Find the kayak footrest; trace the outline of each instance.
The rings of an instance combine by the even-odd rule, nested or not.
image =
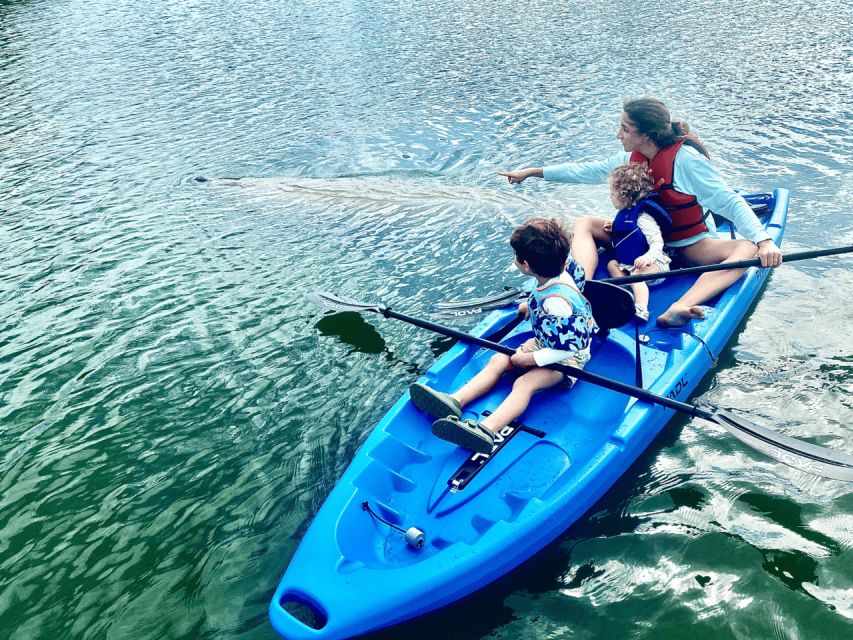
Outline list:
[[[452,494],[465,488],[490,460],[494,458],[501,449],[518,433],[523,431],[541,439],[546,435],[543,431],[530,427],[518,421],[513,421],[499,432],[495,437],[495,446],[489,454],[473,453],[448,480],[447,484]],[[486,411],[481,415],[485,416],[490,415],[491,411]]]

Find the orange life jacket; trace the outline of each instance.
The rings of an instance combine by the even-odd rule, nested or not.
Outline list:
[[[707,215],[699,204],[694,195],[683,193],[676,190],[672,185],[675,158],[677,153],[686,140],[682,139],[671,145],[660,149],[651,161],[645,156],[637,151],[633,151],[629,161],[648,165],[655,183],[654,189],[658,196],[657,201],[667,212],[672,219],[672,226],[669,234],[664,237],[665,242],[684,240],[708,231],[704,221]]]

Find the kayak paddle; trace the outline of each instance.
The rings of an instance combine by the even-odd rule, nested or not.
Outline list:
[[[853,483],[853,456],[799,440],[759,426],[726,410],[707,411],[696,406],[652,393],[644,389],[580,369],[552,363],[548,367],[578,379],[648,402],[655,404],[715,423],[749,446],[769,457],[792,467],[815,475]],[[311,301],[323,310],[336,312],[347,311],[376,313],[386,318],[393,318],[445,336],[511,356],[515,353],[514,349],[434,322],[397,312],[382,304],[370,304],[324,292],[317,292],[308,297]]]
[[[501,293],[465,301],[440,302],[436,304],[436,308],[441,314],[456,316],[473,315],[502,307],[530,293],[517,288],[511,288]],[[623,285],[641,281],[662,279],[685,275],[756,266],[760,266],[760,260],[755,258],[745,260],[683,268],[670,271],[602,279],[601,282],[617,285]],[[831,248],[805,251],[787,254],[783,256],[783,264],[821,257],[844,254],[853,252],[853,246]]]
[[[653,280],[691,274],[758,266],[762,266],[758,257],[744,260],[682,268],[666,272],[659,272],[603,279],[601,281],[619,285],[649,280]],[[853,246],[840,247],[791,253],[783,256],[783,264],[797,261],[853,252]]]

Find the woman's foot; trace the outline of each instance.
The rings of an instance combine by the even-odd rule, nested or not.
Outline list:
[[[494,447],[494,432],[475,420],[467,420],[463,421],[454,416],[435,420],[432,426],[432,433],[442,439],[462,447],[484,454],[490,453]]]
[[[639,305],[635,305],[635,316],[640,320],[644,322],[649,319],[649,312],[647,308]]]
[[[434,390],[420,383],[415,383],[410,386],[410,396],[414,405],[421,410],[435,418],[444,418],[449,416],[453,416],[457,418],[461,417],[461,405],[457,400],[448,394]]]
[[[657,318],[657,325],[664,327],[680,327],[686,325],[690,320],[697,319],[702,319],[706,316],[704,310],[699,306],[690,306],[684,303],[676,302],[663,314]]]

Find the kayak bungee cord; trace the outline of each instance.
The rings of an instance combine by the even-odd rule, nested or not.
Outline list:
[[[706,342],[697,334],[681,327],[670,327],[666,328],[657,328],[651,329],[645,332],[644,337],[648,338],[648,335],[654,333],[668,333],[672,332],[676,333],[680,333],[691,337],[698,341],[704,348],[711,360],[713,365],[716,365],[718,360]]]
[[[648,402],[655,404],[715,423],[752,448],[773,459],[792,467],[816,475],[853,483],[853,456],[801,441],[797,439],[759,426],[726,410],[718,409],[707,411],[695,405],[655,394],[644,389],[580,369],[552,363],[547,367],[564,373],[572,377]],[[316,292],[309,296],[309,300],[322,309],[330,311],[348,311],[376,313],[386,318],[393,318],[474,345],[508,355],[514,355],[515,349],[427,320],[397,312],[382,304],[370,304],[324,292]]]
[[[416,527],[411,527],[406,530],[384,519],[375,512],[370,506],[368,501],[362,501],[362,509],[367,512],[376,519],[393,529],[398,531],[404,534],[404,538],[407,544],[412,547],[419,550],[424,546],[425,540],[424,532]]]

